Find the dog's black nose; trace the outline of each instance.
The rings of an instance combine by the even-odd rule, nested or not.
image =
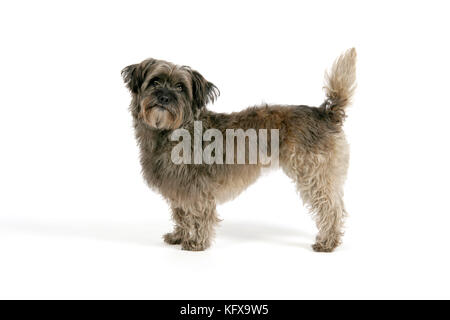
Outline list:
[[[169,97],[165,95],[160,95],[158,99],[159,103],[163,104],[167,104],[169,101]]]

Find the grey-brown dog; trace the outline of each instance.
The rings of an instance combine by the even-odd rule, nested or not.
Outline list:
[[[350,49],[335,61],[331,71],[326,77],[326,100],[320,107],[297,105],[264,105],[229,114],[211,112],[205,106],[216,99],[219,93],[215,85],[208,81],[198,72],[188,67],[175,65],[162,60],[148,59],[138,64],[130,65],[122,70],[122,76],[132,95],[131,108],[137,140],[140,148],[143,174],[149,186],[161,194],[169,202],[175,224],[174,231],[163,236],[166,243],[181,244],[182,249],[199,251],[209,247],[214,234],[214,228],[219,221],[216,211],[216,205],[232,198],[256,181],[265,165],[260,163],[231,164],[227,163],[199,164],[174,163],[171,154],[177,143],[170,138],[174,130],[182,128],[194,134],[194,121],[201,121],[204,130],[214,127],[225,135],[226,129],[279,129],[279,165],[288,176],[294,180],[304,202],[312,211],[319,230],[313,250],[323,252],[330,252],[341,243],[343,220],[346,214],[343,201],[343,187],[348,165],[348,146],[342,128],[346,107],[350,102],[355,86],[356,49]]]

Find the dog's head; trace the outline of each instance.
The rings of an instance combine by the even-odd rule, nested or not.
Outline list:
[[[178,66],[166,61],[153,59],[147,59],[140,63],[128,66],[122,70],[123,79],[133,96],[132,111],[138,119],[144,121],[146,124],[155,129],[174,129],[178,128],[187,122],[193,121],[209,102],[213,102],[219,94],[217,87],[213,84],[205,79],[200,73],[185,66]]]

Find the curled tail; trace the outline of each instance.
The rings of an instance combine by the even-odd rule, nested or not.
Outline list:
[[[352,97],[356,87],[356,50],[354,48],[348,50],[335,61],[330,72],[325,74],[325,84],[324,88],[326,92],[326,100],[321,106],[329,116],[332,121],[338,124],[342,124],[345,117],[345,107],[351,103]]]

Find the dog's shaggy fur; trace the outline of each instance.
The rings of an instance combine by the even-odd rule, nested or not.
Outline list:
[[[216,204],[231,199],[257,180],[264,166],[260,164],[176,164],[171,161],[171,150],[177,143],[168,139],[175,128],[185,128],[193,135],[194,121],[201,121],[204,129],[215,128],[224,133],[226,129],[279,129],[279,162],[282,169],[296,184],[304,203],[308,205],[313,214],[319,230],[313,250],[323,252],[332,252],[341,242],[343,220],[346,214],[343,201],[343,187],[348,165],[348,146],[342,128],[346,107],[350,102],[355,86],[356,49],[350,49],[335,61],[330,73],[326,75],[326,100],[320,107],[297,105],[264,105],[229,114],[211,112],[205,106],[216,99],[219,93],[215,85],[208,81],[199,73],[188,67],[175,65],[166,61],[151,59],[124,68],[122,73],[125,83],[132,93],[131,112],[133,116],[136,136],[141,152],[141,163],[144,177],[151,188],[162,194],[170,205],[175,226],[174,231],[163,236],[166,243],[181,244],[182,249],[198,251],[209,247],[213,238],[215,227],[219,221],[216,211]]]

